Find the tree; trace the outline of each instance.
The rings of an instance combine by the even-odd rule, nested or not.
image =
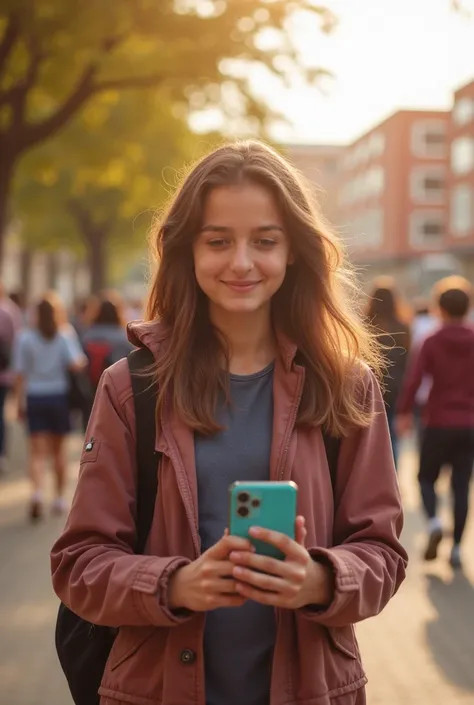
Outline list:
[[[170,106],[163,102],[158,93],[133,95],[129,93],[119,97],[111,108],[110,100],[82,111],[58,137],[27,155],[17,170],[17,183],[14,191],[13,208],[22,224],[23,240],[28,247],[53,250],[61,246],[87,256],[92,288],[95,293],[108,284],[108,265],[121,261],[129,263],[137,249],[143,249],[154,209],[161,206],[168,195],[165,183],[174,185],[178,170],[188,161],[196,156],[195,139],[184,121],[174,117]],[[134,125],[133,135],[128,135],[130,124]]]
[[[297,11],[305,11],[325,29],[330,27],[333,15],[310,0],[134,0],[87,0],[3,0],[0,13],[0,152],[2,156],[0,172],[0,257],[10,201],[12,179],[21,156],[63,130],[86,104],[107,93],[136,89],[160,89],[171,102],[182,105],[183,110],[222,105],[222,92],[232,86],[242,113],[263,119],[266,107],[250,91],[249,75],[254,67],[262,67],[276,76],[287,79],[296,68],[308,79],[315,75],[315,70],[300,67],[298,52],[287,31],[287,21]]]

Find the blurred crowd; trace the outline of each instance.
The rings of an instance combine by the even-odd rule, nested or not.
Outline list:
[[[103,370],[129,353],[133,347],[127,339],[126,323],[143,317],[141,301],[125,301],[117,291],[107,291],[78,302],[70,311],[55,291],[48,292],[38,301],[29,306],[20,292],[9,293],[0,287],[0,475],[7,473],[5,412],[7,399],[12,406],[14,416],[27,425],[29,444],[29,463],[28,474],[31,484],[31,495],[28,508],[29,519],[36,522],[43,516],[45,509],[43,489],[46,462],[50,462],[54,473],[55,493],[52,504],[52,513],[63,513],[67,511],[65,498],[67,461],[65,440],[72,430],[84,431],[87,425],[96,389]]]
[[[380,343],[385,365],[383,393],[395,462],[398,466],[400,441],[409,432],[414,437],[420,457],[419,480],[422,500],[429,524],[425,559],[431,560],[437,556],[437,547],[443,537],[443,528],[437,514],[436,482],[444,464],[452,467],[454,540],[450,561],[454,567],[461,565],[460,544],[467,518],[469,489],[474,457],[472,402],[474,394],[474,321],[471,284],[461,277],[450,277],[437,283],[430,297],[406,301],[399,294],[393,280],[383,276],[375,281],[368,296],[364,316]],[[52,505],[53,512],[65,513],[66,461],[65,439],[72,430],[85,431],[97,386],[103,370],[129,353],[133,348],[127,337],[126,323],[143,317],[143,302],[125,301],[117,291],[107,291],[78,302],[69,312],[56,292],[49,292],[33,306],[27,306],[21,293],[0,290],[0,474],[7,472],[5,453],[5,404],[9,394],[17,418],[25,422],[29,440],[29,476],[32,488],[28,511],[31,520],[36,521],[44,515],[43,479],[46,460],[51,462],[55,480],[55,494]]]

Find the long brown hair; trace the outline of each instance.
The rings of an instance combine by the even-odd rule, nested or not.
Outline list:
[[[214,417],[219,391],[227,392],[227,376],[222,369],[222,358],[230,359],[226,343],[210,322],[207,299],[197,284],[193,269],[193,242],[200,230],[206,198],[213,188],[246,182],[258,184],[268,189],[280,209],[295,258],[280,289],[273,297],[272,314],[275,327],[296,344],[300,361],[306,368],[305,384],[297,421],[301,425],[322,425],[335,434],[345,434],[350,426],[364,426],[370,424],[371,414],[364,408],[356,381],[362,360],[378,371],[380,361],[377,345],[362,321],[358,308],[358,290],[355,279],[345,263],[341,245],[317,211],[309,187],[295,169],[273,149],[257,140],[224,145],[198,162],[184,181],[168,209],[152,231],[151,247],[158,264],[151,286],[146,312],[147,320],[161,320],[169,330],[169,339],[157,364],[156,372],[160,382],[158,410],[162,407],[166,396],[170,393],[173,407],[185,423],[198,432],[209,434],[220,429]]]
[[[37,327],[40,333],[45,339],[50,340],[55,338],[59,330],[64,324],[65,311],[59,298],[55,292],[47,292],[39,302],[36,308],[37,319],[36,320]]]

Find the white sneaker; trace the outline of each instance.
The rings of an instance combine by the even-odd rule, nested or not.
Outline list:
[[[443,531],[441,523],[438,518],[430,519],[429,526],[429,531],[427,544],[424,555],[424,561],[433,561],[437,558],[438,548],[443,536]]]
[[[454,544],[451,551],[450,560],[450,565],[455,569],[461,569],[462,567],[461,553],[459,544]]]
[[[66,500],[62,497],[58,497],[53,501],[52,506],[52,513],[59,516],[65,514],[68,510],[68,506]]]

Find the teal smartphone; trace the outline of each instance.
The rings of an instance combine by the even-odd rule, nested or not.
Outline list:
[[[248,534],[250,527],[257,526],[273,530],[287,535],[291,538],[295,539],[295,529],[298,486],[293,482],[235,482],[229,488],[229,534],[249,539],[256,548],[257,553],[280,559],[284,558],[283,554],[276,548],[270,544],[253,538]]]

